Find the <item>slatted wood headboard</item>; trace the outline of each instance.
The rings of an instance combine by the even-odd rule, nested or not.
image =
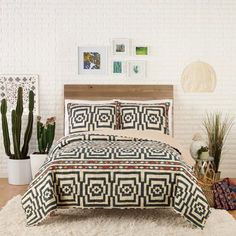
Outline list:
[[[172,99],[174,98],[173,91],[173,85],[87,85],[69,84],[64,86],[64,99],[70,99],[93,100],[97,100],[118,99],[139,100]]]

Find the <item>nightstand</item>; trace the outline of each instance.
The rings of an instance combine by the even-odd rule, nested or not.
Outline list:
[[[214,166],[214,161],[213,163],[214,158],[213,157],[209,157],[209,158],[205,160],[198,159],[197,158],[196,163],[194,168],[196,177],[200,180],[204,182],[208,180],[214,180],[215,175]]]

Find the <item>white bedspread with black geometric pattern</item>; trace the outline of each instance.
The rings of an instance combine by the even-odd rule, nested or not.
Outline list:
[[[55,145],[37,176],[31,183],[28,190],[24,195],[22,199],[22,205],[26,215],[28,225],[34,225],[40,222],[51,212],[59,208],[158,208],[169,207],[182,215],[189,221],[198,227],[203,228],[210,211],[207,201],[200,187],[196,184],[196,180],[192,173],[192,169],[181,159],[181,155],[178,150],[164,143],[156,141],[133,138],[129,138],[112,135],[100,135],[94,134],[78,133],[63,138]]]

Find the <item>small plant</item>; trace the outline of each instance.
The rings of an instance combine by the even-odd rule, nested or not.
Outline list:
[[[34,98],[34,94],[33,91],[29,91],[29,106],[28,121],[26,129],[24,136],[24,142],[21,148],[21,132],[22,126],[23,104],[23,91],[22,87],[18,87],[17,97],[17,101],[16,108],[11,112],[12,132],[12,136],[13,148],[14,152],[12,152],[11,147],[8,124],[7,115],[7,100],[2,98],[1,105],[2,125],[3,141],[6,155],[11,159],[26,159],[30,157],[28,157],[29,143],[32,135],[33,121]]]
[[[41,118],[39,115],[37,118],[37,131],[38,149],[40,154],[48,154],[49,151],[53,143],[53,142],[55,135],[55,125],[56,125],[55,121],[55,117],[51,117],[47,119],[46,124],[44,124],[41,122]]]
[[[137,74],[139,71],[139,67],[137,65],[133,67],[133,71]]]
[[[208,152],[209,150],[210,149],[206,146],[201,146],[201,148],[197,151],[198,157],[199,159],[201,155],[203,152]]]

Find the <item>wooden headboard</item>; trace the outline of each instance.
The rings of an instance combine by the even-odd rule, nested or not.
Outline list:
[[[64,99],[69,99],[92,100],[98,100],[117,99],[140,100],[145,100],[166,99],[174,99],[173,89],[173,85],[115,85],[85,85],[73,84],[69,84],[64,86]]]

